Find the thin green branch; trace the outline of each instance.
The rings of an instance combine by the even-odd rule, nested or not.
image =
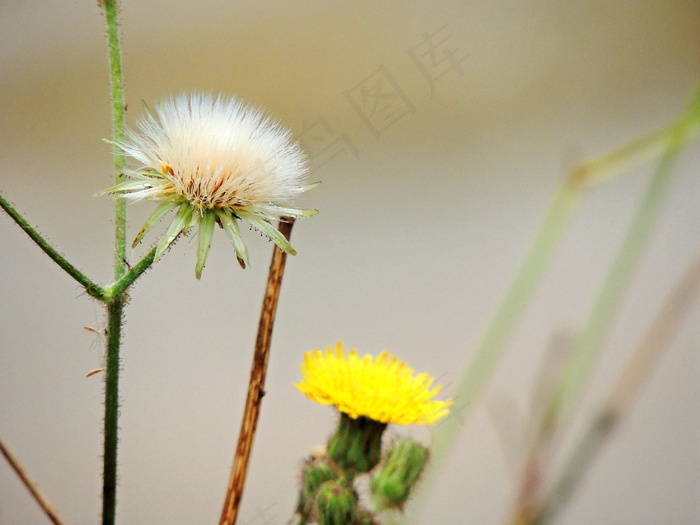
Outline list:
[[[698,113],[700,109],[700,105],[697,101],[693,100],[688,111],[683,114],[679,119],[669,124],[635,140],[614,151],[600,157],[591,159],[577,169],[580,177],[584,177],[589,185],[596,184],[612,177],[631,166],[631,164],[661,156],[665,152],[668,145],[675,135],[682,134],[690,141],[700,130],[700,119]]]
[[[113,131],[112,142],[117,143],[123,142],[125,135],[125,112],[126,108],[124,93],[118,21],[118,9],[116,0],[102,0],[102,4],[105,10],[108,42],[111,90]],[[115,207],[115,279],[119,279],[127,272],[127,266],[125,262],[126,252],[126,205],[124,197],[116,195],[114,199]],[[115,185],[124,179],[125,158],[120,149],[114,147],[114,171]]]
[[[152,265],[155,255],[156,249],[155,247],[115,283],[110,287],[106,288],[105,293],[106,297],[111,298],[120,296]]]
[[[120,348],[124,301],[123,296],[113,299],[107,306],[107,352],[105,378],[104,450],[103,457],[103,492],[102,525],[113,525],[115,521],[116,501],[118,429],[119,395]]]
[[[86,292],[91,296],[101,301],[105,301],[105,290],[100,286],[86,276],[74,266],[42,237],[2,195],[0,195],[0,206],[54,262],[81,285],[85,288]]]

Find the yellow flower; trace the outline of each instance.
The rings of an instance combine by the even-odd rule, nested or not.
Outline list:
[[[304,380],[295,386],[313,401],[334,406],[352,418],[364,417],[383,423],[414,424],[432,424],[447,414],[452,400],[438,401],[431,399],[441,390],[441,386],[430,389],[434,379],[425,373],[414,376],[413,371],[408,365],[385,351],[374,359],[370,354],[360,358],[356,350],[351,350],[346,358],[343,352],[343,342],[338,342],[334,350],[330,346],[323,353],[317,349],[306,353],[301,368]]]
[[[137,162],[136,169],[125,170],[126,180],[97,194],[120,194],[133,201],[150,200],[159,204],[134,240],[134,247],[158,220],[173,210],[175,215],[156,248],[155,259],[158,260],[179,235],[198,226],[199,244],[197,255],[196,275],[199,279],[208,254],[215,223],[223,228],[233,244],[238,261],[244,269],[248,261],[248,253],[240,234],[238,222],[244,220],[265,234],[282,249],[292,255],[296,253],[286,239],[270,222],[282,216],[298,218],[317,214],[315,209],[298,209],[290,205],[294,198],[313,186],[306,183],[308,167],[302,151],[292,139],[290,132],[255,108],[246,105],[235,98],[197,93],[164,99],[156,107],[155,115],[148,111],[138,124],[139,132],[128,129],[125,140],[113,144],[117,149]]]

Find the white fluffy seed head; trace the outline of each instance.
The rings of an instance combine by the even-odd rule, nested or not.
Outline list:
[[[246,105],[234,98],[198,93],[182,94],[161,101],[155,108],[155,115],[148,112],[138,123],[139,132],[129,131],[125,141],[119,145],[125,154],[140,162],[142,166],[133,171],[133,175],[157,176],[168,180],[164,185],[131,193],[132,198],[146,197],[156,200],[184,199],[197,210],[228,209],[234,213],[239,210],[266,215],[275,213],[269,203],[286,204],[306,189],[305,177],[308,170],[303,153],[297,144],[292,141],[291,133],[257,109]]]

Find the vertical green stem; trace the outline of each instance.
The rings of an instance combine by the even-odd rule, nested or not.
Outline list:
[[[102,521],[103,525],[113,525],[115,521],[116,501],[118,430],[119,401],[120,341],[125,294],[124,290],[107,303],[108,322],[105,388],[104,442],[103,463],[103,498]],[[125,106],[118,23],[117,0],[102,0],[106,18],[109,58],[112,103],[113,141],[117,143],[123,141],[125,134]],[[123,197],[115,197],[115,245],[114,276],[117,281],[126,273],[126,205]],[[119,183],[124,177],[125,158],[119,149],[115,147],[114,156],[114,173],[115,183]]]
[[[107,354],[105,384],[104,448],[103,463],[103,502],[102,525],[113,525],[115,521],[117,470],[118,420],[119,404],[119,381],[121,329],[124,303],[124,298],[121,296],[114,299],[107,304],[108,321],[107,334]]]
[[[103,0],[103,6],[105,11],[107,27],[112,105],[113,135],[112,140],[118,143],[124,140],[125,134],[125,104],[119,35],[117,5],[116,0]],[[119,195],[114,198],[115,207],[115,280],[119,279],[127,270],[125,259],[126,253],[126,208],[125,199]],[[115,183],[121,182],[124,177],[125,158],[118,148],[114,148],[114,170]]]

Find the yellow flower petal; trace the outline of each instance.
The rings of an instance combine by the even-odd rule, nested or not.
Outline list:
[[[359,356],[356,350],[351,350],[346,358],[343,351],[343,345],[340,341],[334,348],[329,346],[324,352],[314,350],[305,354],[301,371],[305,379],[295,386],[310,399],[322,404],[333,405],[353,418],[363,416],[383,423],[414,424],[432,424],[447,415],[451,400],[437,401],[431,399],[442,389],[439,385],[431,389],[434,379],[425,373],[414,376],[413,371],[408,365],[385,351],[374,359],[371,355]]]

